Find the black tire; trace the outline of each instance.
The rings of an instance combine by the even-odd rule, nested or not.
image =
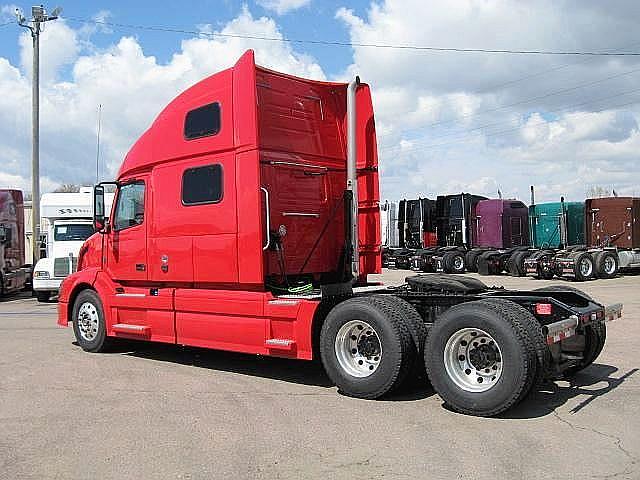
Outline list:
[[[112,346],[114,340],[106,336],[106,325],[104,315],[104,311],[101,300],[98,295],[94,290],[87,289],[80,292],[76,298],[73,307],[72,316],[74,335],[80,347],[86,351],[96,353],[106,351]],[[81,307],[86,304],[91,304],[97,313],[98,321],[97,330],[94,338],[88,339],[82,334],[79,319],[79,314]]]
[[[535,350],[537,359],[536,372],[531,386],[526,387],[523,395],[525,395],[534,387],[540,385],[548,376],[551,363],[551,353],[546,344],[546,338],[543,332],[541,325],[531,312],[525,308],[508,300],[496,298],[488,298],[486,301],[505,308],[510,309],[519,314],[520,320],[528,331],[529,338]]]
[[[404,383],[411,383],[417,378],[421,378],[426,376],[423,360],[424,346],[428,331],[424,321],[415,308],[408,302],[398,297],[387,295],[383,296],[377,295],[373,298],[383,297],[388,302],[392,304],[400,312],[405,323],[411,335],[413,341],[416,354],[413,359],[413,363],[407,376]]]
[[[480,275],[497,275],[500,273],[496,268],[493,262],[495,258],[500,253],[496,250],[486,250],[480,254],[477,260],[477,270]]]
[[[453,273],[460,274],[465,272],[465,256],[463,252],[459,251],[450,251],[443,254],[443,268],[446,273]]]
[[[479,249],[472,249],[465,254],[465,264],[467,271],[472,272],[478,272],[477,262],[479,255],[484,251]]]
[[[543,270],[541,266],[539,266],[539,272],[538,277],[545,280],[550,280],[554,278],[555,274],[553,270]],[[552,253],[545,253],[541,255],[540,255],[539,259],[541,263],[542,262],[544,258],[549,259],[549,261],[553,260],[554,254]]]
[[[457,305],[451,308],[438,318],[429,332],[425,349],[425,364],[431,384],[449,407],[456,411],[467,414],[481,416],[494,416],[514,406],[527,394],[535,378],[537,361],[535,348],[525,325],[521,319],[521,311],[511,302],[499,304],[492,301],[480,300]],[[473,392],[462,388],[454,381],[447,371],[445,364],[445,350],[448,340],[466,329],[476,329],[484,331],[492,337],[500,349],[500,360],[503,364],[501,376],[492,387],[482,392]]]
[[[595,324],[586,326],[583,334],[576,335],[579,336],[584,335],[584,350],[582,351],[583,357],[579,364],[564,371],[563,375],[568,378],[573,376],[593,363],[603,350],[606,339],[606,325],[603,321]],[[571,286],[566,285],[553,285],[535,290],[538,291],[571,291],[582,295],[593,301],[592,297],[581,290]]]
[[[509,258],[507,262],[507,270],[510,275],[516,277],[522,277],[526,275],[524,264],[525,259],[532,254],[528,251],[515,251]]]
[[[337,386],[341,393],[358,398],[373,399],[378,398],[402,384],[415,361],[416,351],[410,331],[403,317],[403,312],[397,308],[398,303],[383,296],[346,299],[331,310],[324,321],[320,336],[320,350],[322,362],[327,375]],[[382,354],[376,369],[366,377],[354,376],[341,366],[336,353],[336,339],[341,328],[352,320],[357,320],[368,323],[379,338],[382,349]]]
[[[593,259],[595,268],[595,274],[598,278],[605,279],[613,278],[617,276],[619,268],[619,261],[616,253],[614,252],[605,250],[597,252],[593,255]]]
[[[603,321],[595,324],[586,326],[584,332],[584,337],[585,347],[582,352],[583,358],[578,364],[569,368],[563,372],[564,377],[569,378],[588,367],[596,360],[603,350],[606,340],[606,325]]]
[[[43,303],[47,303],[49,300],[51,295],[49,291],[37,291],[35,292],[37,300],[37,301]]]
[[[574,277],[576,281],[585,281],[593,279],[595,275],[595,271],[594,260],[592,256],[587,252],[574,252],[572,256],[574,263]]]

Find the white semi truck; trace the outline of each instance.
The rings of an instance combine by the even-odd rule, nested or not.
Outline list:
[[[78,253],[80,248],[86,239],[94,233],[93,220],[93,187],[82,187],[78,193],[47,193],[41,196],[41,223],[47,232],[46,257],[39,260],[34,268],[33,281],[33,287],[38,301],[45,302],[58,293],[59,288],[63,279],[76,270]],[[107,194],[105,199],[109,209],[113,199],[113,194]]]

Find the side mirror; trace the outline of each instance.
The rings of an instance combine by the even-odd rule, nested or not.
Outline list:
[[[101,231],[105,229],[106,223],[105,210],[104,191],[104,187],[101,185],[96,185],[94,188],[94,208],[93,223],[95,231]]]

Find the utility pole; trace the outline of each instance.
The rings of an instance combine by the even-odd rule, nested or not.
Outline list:
[[[16,8],[16,15],[19,25],[30,30],[33,43],[32,91],[32,221],[33,265],[35,266],[40,256],[40,192],[39,169],[39,37],[45,22],[57,19],[62,10],[59,6],[49,16],[42,5],[32,7],[32,17],[30,21],[25,18],[20,10]]]
[[[101,123],[102,104],[99,104],[98,110],[97,131],[97,141],[96,164],[96,179],[95,183],[98,184],[99,182],[99,168],[100,146]]]

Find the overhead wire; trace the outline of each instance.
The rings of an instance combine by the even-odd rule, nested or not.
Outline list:
[[[442,143],[425,145],[416,147],[412,146],[402,151],[402,154],[412,153],[421,150],[444,147],[447,146],[470,141],[477,139],[477,135],[469,135],[469,138],[463,138],[452,141]],[[492,137],[512,132],[519,131],[525,126],[540,126],[546,124],[546,121],[539,121],[541,122],[530,123],[526,125],[520,125],[516,127],[508,129],[492,132],[488,132],[484,134],[484,137]],[[619,105],[609,106],[596,111],[584,112],[576,112],[576,116],[581,116],[596,113],[600,113],[607,110],[612,110],[619,109],[626,106],[634,105],[640,103],[640,98]]]
[[[500,49],[478,48],[446,47],[412,45],[408,44],[394,44],[351,42],[332,40],[301,39],[284,37],[272,37],[260,35],[254,35],[230,33],[198,31],[163,25],[152,25],[130,24],[101,20],[72,17],[63,17],[68,20],[76,22],[90,23],[118,28],[124,28],[140,30],[157,31],[185,34],[198,36],[228,38],[237,38],[275,42],[350,47],[358,47],[436,52],[463,53],[506,54],[521,55],[544,55],[567,56],[603,56],[620,57],[629,56],[640,57],[640,52],[592,51],[563,51],[532,49]]]
[[[491,92],[502,88],[506,86],[511,85],[557,71],[574,66],[586,64],[593,61],[593,58],[589,58],[576,62],[568,63],[564,64],[523,76],[489,87],[488,87],[472,93],[477,94],[482,94]],[[460,123],[461,118],[458,116],[453,118],[437,121],[427,125],[403,130],[402,133],[404,134],[421,131],[428,127],[438,125],[453,123]],[[466,115],[462,118],[471,118],[478,115],[483,115],[484,111],[480,110]],[[621,49],[634,47],[640,45],[638,42],[620,47],[617,47],[613,50],[621,50]],[[412,111],[408,111],[401,114],[404,115],[412,113]],[[555,92],[547,92],[550,94]]]
[[[486,128],[513,123],[507,120],[482,125],[462,131],[450,132],[440,135],[430,136],[428,142],[426,139],[416,142],[406,138],[402,140],[412,142],[412,145],[421,145],[430,142],[435,139],[450,137],[459,135],[464,137],[468,132],[480,131]],[[607,100],[640,92],[640,88],[633,90],[622,92],[616,94],[589,100],[577,103],[571,104],[561,108],[545,111],[544,114],[554,114],[592,104]],[[400,148],[400,145],[396,144],[379,147],[379,152],[389,151]]]

